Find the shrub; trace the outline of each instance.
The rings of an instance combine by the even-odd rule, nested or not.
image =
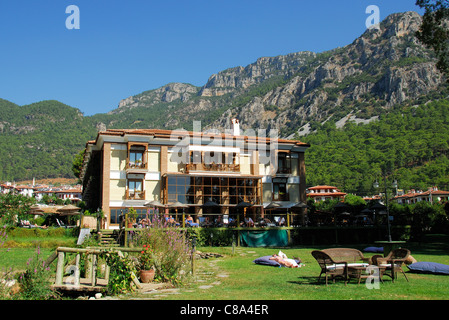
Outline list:
[[[180,229],[167,227],[164,221],[156,217],[152,222],[152,228],[144,229],[137,235],[136,244],[141,246],[146,245],[150,247],[153,251],[155,274],[155,278],[164,281],[168,281],[175,285],[180,284],[187,280],[190,273],[190,267],[191,249],[189,243],[184,234]]]
[[[117,252],[111,251],[107,251],[98,256],[105,259],[107,265],[110,266],[110,271],[108,285],[108,293],[112,295],[125,293],[134,291],[134,288],[132,282],[132,273],[136,271],[135,265],[135,261],[127,257],[121,255]]]
[[[44,300],[57,299],[60,297],[58,293],[51,288],[50,272],[49,268],[45,266],[45,261],[40,258],[40,250],[38,247],[36,256],[29,259],[27,263],[27,267],[25,272],[19,277],[19,282],[21,286],[20,298],[28,300]]]

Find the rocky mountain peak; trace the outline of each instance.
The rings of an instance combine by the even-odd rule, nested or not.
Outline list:
[[[128,109],[132,109],[136,107],[143,106],[151,106],[163,102],[172,102],[178,100],[182,102],[186,102],[193,96],[198,95],[198,88],[190,84],[173,82],[163,86],[157,89],[146,91],[138,95],[129,97],[120,101],[118,108],[110,112],[111,114],[124,112]]]
[[[240,66],[227,69],[211,76],[206,83],[201,89],[199,94],[202,96],[220,96],[228,93],[233,92],[237,89],[245,89],[253,85],[261,83],[269,79],[280,75],[287,76],[292,74],[297,71],[309,61],[317,55],[312,52],[299,52],[273,57],[260,57],[256,62],[244,67]]]
[[[125,125],[146,123],[169,129],[183,128],[190,129],[194,120],[201,120],[205,129],[215,128],[222,131],[229,128],[229,120],[234,117],[240,120],[242,130],[249,129],[277,129],[283,137],[293,137],[295,133],[306,132],[303,128],[313,127],[314,122],[322,123],[329,120],[342,123],[341,119],[350,119],[360,123],[373,118],[399,104],[422,99],[427,95],[440,91],[443,85],[442,76],[436,68],[433,52],[424,47],[415,37],[415,32],[419,29],[422,18],[417,12],[391,14],[381,22],[379,29],[368,29],[349,45],[322,53],[315,53],[306,51],[271,57],[262,57],[249,65],[233,67],[211,75],[205,85],[200,87],[179,83],[171,83],[154,90],[150,90],[123,100],[111,114],[122,114],[135,108],[141,108],[142,112],[136,113],[141,120],[137,122],[129,120]],[[104,123],[108,126],[116,126],[123,121],[117,118]]]
[[[350,45],[316,55],[316,58],[308,61],[307,70],[296,74],[287,82],[261,96],[255,97],[243,107],[232,109],[210,126],[222,126],[227,123],[225,118],[230,116],[240,119],[242,129],[251,128],[278,129],[285,136],[292,137],[297,128],[307,127],[310,121],[324,122],[333,119],[337,121],[351,115],[351,119],[370,119],[396,105],[414,100],[436,90],[442,86],[442,77],[436,68],[433,53],[418,42],[414,36],[421,23],[421,17],[416,11],[389,15],[380,25],[380,28],[367,30]]]

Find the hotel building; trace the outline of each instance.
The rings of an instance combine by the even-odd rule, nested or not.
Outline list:
[[[86,203],[87,209],[95,211],[100,208],[105,214],[103,228],[114,229],[119,227],[121,215],[133,208],[142,216],[153,210],[147,204],[155,199],[167,207],[157,209],[174,216],[175,208],[170,207],[175,203],[183,204],[183,212],[192,216],[199,223],[209,215],[231,218],[241,213],[240,204],[245,203],[251,205],[245,209],[245,215],[257,219],[266,215],[268,205],[274,202],[278,205],[274,210],[287,210],[297,203],[306,201],[304,153],[309,145],[300,141],[280,139],[260,134],[240,135],[238,120],[233,119],[233,128],[222,134],[218,134],[179,130],[133,129],[111,129],[99,132],[95,140],[87,142],[81,177],[83,184],[83,199]]]

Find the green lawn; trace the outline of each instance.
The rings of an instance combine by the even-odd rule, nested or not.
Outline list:
[[[197,278],[201,282],[194,282],[190,285],[183,288],[176,295],[168,295],[158,298],[166,300],[329,300],[438,300],[449,298],[449,276],[411,273],[404,266],[409,282],[400,274],[394,284],[388,276],[384,276],[384,283],[380,283],[380,289],[368,289],[363,281],[358,285],[354,278],[345,286],[343,281],[339,280],[326,286],[323,278],[319,284],[317,278],[320,272],[320,268],[310,253],[314,248],[301,248],[281,249],[288,257],[299,256],[305,265],[300,268],[291,269],[257,265],[251,262],[258,257],[277,253],[280,249],[273,248],[250,248],[244,247],[236,248],[234,256],[230,247],[224,248],[198,248],[204,252],[216,252],[224,254],[224,258],[204,259],[197,261]],[[433,245],[421,246],[415,245],[410,247],[413,256],[419,261],[425,261],[449,264],[449,252],[446,245]],[[151,296],[140,295],[142,298]],[[201,285],[208,288],[201,289]]]
[[[196,273],[194,281],[180,288],[176,294],[158,294],[157,299],[166,300],[380,300],[444,300],[449,298],[449,276],[411,273],[405,266],[409,282],[400,273],[398,279],[393,283],[389,277],[384,276],[384,283],[380,283],[380,289],[368,289],[363,281],[360,285],[353,279],[346,285],[340,280],[325,286],[323,278],[319,284],[317,278],[320,268],[310,253],[315,249],[321,249],[325,247],[308,247],[280,248],[288,257],[299,257],[304,265],[300,268],[291,269],[257,265],[252,262],[255,258],[267,255],[271,255],[278,252],[279,248],[260,248],[236,247],[234,253],[231,247],[204,247],[197,249],[203,252],[214,252],[222,254],[221,258],[202,259],[196,260]],[[406,244],[413,257],[420,261],[436,262],[449,265],[449,246],[447,242],[439,242],[437,238],[435,242],[424,244]],[[8,250],[3,248],[0,252],[0,271],[10,267],[16,270],[24,270],[28,259],[36,255],[36,248],[12,248]],[[133,293],[119,298],[126,299],[138,298],[145,299],[154,298],[155,294]],[[54,248],[41,248],[41,256],[44,260],[53,252]],[[345,245],[362,250],[366,245]],[[364,254],[368,256],[373,254]]]

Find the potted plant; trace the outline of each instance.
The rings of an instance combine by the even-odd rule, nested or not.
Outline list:
[[[153,251],[149,245],[143,245],[143,250],[141,251],[139,259],[140,263],[140,275],[139,273],[140,278],[143,283],[147,283],[151,282],[154,278],[155,271],[153,267],[154,267]]]

